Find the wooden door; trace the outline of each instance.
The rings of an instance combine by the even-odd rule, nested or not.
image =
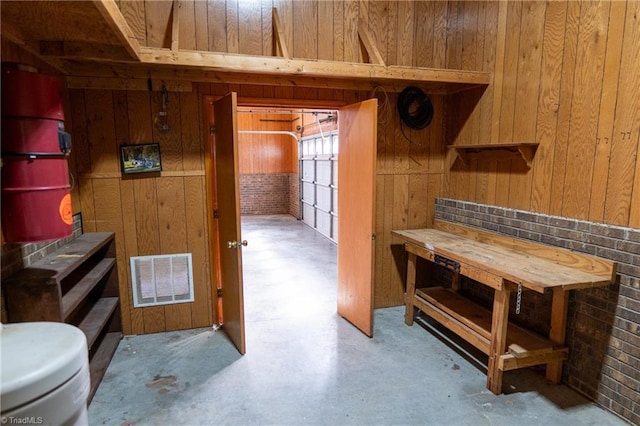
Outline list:
[[[244,305],[243,297],[242,258],[241,247],[236,244],[241,241],[239,194],[238,157],[237,144],[237,100],[236,93],[231,93],[213,103],[213,125],[215,164],[215,174],[217,205],[217,216],[219,267],[222,292],[222,322],[223,328],[240,353],[245,354]],[[230,243],[235,246],[230,249]]]
[[[338,313],[353,324],[369,337],[373,336],[373,267],[374,253],[376,148],[377,138],[377,98],[340,108],[339,123],[338,192]]]

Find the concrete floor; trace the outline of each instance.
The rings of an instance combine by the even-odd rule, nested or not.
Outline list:
[[[355,424],[360,425],[416,424],[443,425],[618,425],[627,424],[564,386],[547,385],[542,375],[530,370],[507,372],[504,379],[504,394],[495,396],[485,388],[486,380],[482,356],[442,337],[441,331],[422,319],[411,328],[403,324],[403,308],[376,309],[374,338],[369,339],[336,314],[336,248],[334,244],[290,216],[243,217],[243,236],[250,244],[243,249],[247,354],[241,357],[223,333],[209,328],[124,338],[89,408],[90,424],[235,425]]]

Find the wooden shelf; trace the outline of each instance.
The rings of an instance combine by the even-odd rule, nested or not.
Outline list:
[[[25,270],[40,269],[46,269],[54,272],[53,278],[59,281],[75,270],[90,257],[109,244],[109,237],[113,233],[103,232],[98,232],[94,233],[86,233],[77,238],[59,249],[54,253],[35,263]]]
[[[491,332],[492,315],[491,311],[458,294],[452,290],[441,287],[430,287],[428,288],[416,289],[416,295],[421,305],[427,303],[431,305],[430,310],[438,310],[440,317],[446,318],[448,323],[454,321],[462,325],[462,337],[472,337],[467,340],[486,354],[489,354],[489,347]],[[514,356],[519,357],[550,352],[554,350],[553,342],[545,338],[512,323],[508,323],[507,344],[508,352]],[[470,336],[464,334],[472,333]]]
[[[91,350],[100,333],[105,327],[118,305],[118,297],[110,297],[108,298],[101,298],[94,304],[78,326],[84,333],[86,337],[89,350]]]
[[[474,159],[491,160],[502,160],[521,159],[525,161],[526,165],[530,168],[532,164],[533,158],[539,145],[538,143],[502,143],[498,144],[470,145],[448,145],[447,147],[456,151],[457,156],[464,165],[468,165],[470,161]]]
[[[7,278],[2,282],[9,322],[51,321],[64,322],[77,326],[86,336],[88,349],[91,378],[91,389],[89,403],[101,379],[122,335],[120,314],[119,310],[118,277],[115,248],[115,234],[105,232],[84,234],[42,259]]]
[[[101,261],[82,279],[62,297],[62,303],[63,319],[68,319],[75,309],[87,296],[95,286],[99,283],[115,264],[115,259],[111,258],[106,258]]]
[[[88,399],[88,403],[91,401],[101,381],[122,337],[122,333],[118,331],[116,332],[110,332],[105,334],[97,349],[93,355],[90,365],[90,376],[91,386]]]

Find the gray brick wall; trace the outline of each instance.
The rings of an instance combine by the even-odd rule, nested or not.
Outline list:
[[[570,356],[563,369],[563,381],[607,409],[635,424],[640,424],[640,229],[621,227],[456,200],[440,198],[436,200],[436,219],[465,225],[597,256],[618,262],[617,282],[607,287],[574,291],[570,292],[567,338]],[[551,295],[528,292],[523,295],[523,312],[517,317],[512,310],[510,319],[522,323],[544,334],[548,332]],[[478,284],[465,279],[462,289],[488,306],[492,299]]]

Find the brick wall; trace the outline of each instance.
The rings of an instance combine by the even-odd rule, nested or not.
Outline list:
[[[468,202],[441,198],[436,200],[436,219],[463,224],[511,236],[586,253],[618,262],[617,282],[607,287],[574,291],[570,292],[567,332],[567,342],[570,352],[569,360],[564,364],[563,381],[573,388],[634,424],[640,424],[640,229],[627,228]],[[524,292],[522,302],[522,312],[517,317],[512,310],[510,319],[524,324],[544,334],[548,333],[551,295]],[[491,305],[491,292],[484,287],[465,279],[462,289],[484,304]]]
[[[2,244],[1,259],[1,275],[2,279],[7,277],[43,258],[74,239],[83,233],[82,228],[82,221],[81,214],[79,213],[73,216],[74,222],[72,226],[72,236],[63,239],[46,241],[36,243],[16,244],[10,243]],[[7,322],[4,294],[2,294],[0,303],[1,309],[1,318],[2,322]]]
[[[288,173],[276,173],[272,174],[240,174],[240,206],[242,215],[260,215],[283,214],[289,214],[290,208],[290,185]]]
[[[289,176],[289,214],[296,218],[300,219],[301,216],[300,211],[300,176],[296,173],[290,173]]]

